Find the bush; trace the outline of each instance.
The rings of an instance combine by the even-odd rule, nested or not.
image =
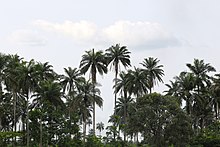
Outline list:
[[[207,128],[196,137],[194,138],[192,142],[192,146],[194,146],[199,147],[197,146],[206,147],[220,147],[220,123],[218,122],[216,122],[214,123]]]
[[[101,139],[93,135],[88,135],[87,140],[86,144],[85,142],[85,147],[104,147],[104,145],[101,141]]]

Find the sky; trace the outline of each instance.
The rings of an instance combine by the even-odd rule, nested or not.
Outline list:
[[[163,79],[164,83],[168,83],[173,77],[178,75],[182,71],[187,71],[186,63],[193,63],[194,58],[204,59],[205,63],[209,63],[216,68],[219,74],[220,66],[219,52],[220,46],[220,0],[121,0],[83,0],[79,1],[75,0],[10,0],[5,1],[0,0],[0,52],[7,54],[17,54],[27,60],[34,59],[41,62],[49,62],[57,73],[63,74],[63,68],[70,67],[79,67],[80,60],[85,51],[93,48],[96,50],[104,50],[117,43],[127,47],[131,53],[131,59],[132,67],[141,67],[139,63],[143,62],[144,58],[153,57],[158,58],[164,67],[165,75]],[[113,101],[114,97],[112,88],[114,75],[113,71],[109,71],[108,75],[98,76],[98,82],[102,85],[100,88],[102,92],[101,95],[104,100],[104,105],[102,109],[97,108],[97,114],[96,123],[101,121],[106,123],[113,111],[114,102]],[[163,83],[155,87],[155,91],[162,91],[167,90]]]

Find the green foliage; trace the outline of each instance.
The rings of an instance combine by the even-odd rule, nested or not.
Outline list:
[[[14,132],[11,131],[7,132],[0,132],[0,146],[5,146],[9,143],[7,143],[8,140],[13,138],[16,137],[22,137],[23,135],[23,133],[21,132]]]
[[[157,93],[153,93],[144,96],[138,99],[137,100],[137,111],[130,117],[129,121],[128,128],[132,128],[134,132],[140,132],[144,138],[143,143],[147,143],[153,146],[165,146],[171,144],[175,144],[173,145],[179,146],[183,145],[184,146],[188,144],[191,136],[192,135],[192,131],[190,119],[187,114],[182,111],[174,97],[166,96]]]
[[[160,60],[156,58],[145,58],[142,64],[143,68],[138,67],[119,73],[119,63],[126,67],[130,65],[130,52],[124,47],[117,44],[107,49],[106,54],[102,51],[95,52],[94,49],[86,52],[82,57],[80,64],[80,69],[70,67],[65,69],[65,75],[59,75],[53,71],[52,66],[47,63],[40,63],[33,60],[27,61],[17,55],[12,55],[6,56],[0,54],[0,146],[12,146],[12,144],[19,146],[30,146],[37,147],[42,143],[43,146],[70,147],[77,147],[81,146],[90,147],[133,147],[140,146],[144,147],[153,146],[189,146],[187,145],[210,147],[220,146],[220,124],[219,122],[220,86],[219,73],[216,78],[207,75],[210,72],[215,72],[215,68],[201,60],[195,59],[193,64],[187,64],[189,72],[185,71],[180,73],[170,85],[167,85],[169,89],[166,96],[158,93],[151,93],[155,85],[159,82],[163,82],[162,78],[164,74],[163,65],[158,64]],[[110,62],[115,68],[116,75],[115,78],[115,111],[109,121],[111,123],[106,129],[106,135],[101,139],[101,131],[104,130],[104,123],[98,123],[97,128],[100,132],[100,139],[92,133],[86,137],[86,128],[89,124],[88,120],[91,116],[91,110],[95,114],[95,104],[101,107],[103,103],[99,89],[95,87],[97,83],[96,76],[97,72],[102,75],[107,72],[107,66]],[[83,76],[83,74],[90,70],[92,83]],[[144,139],[139,142],[132,141],[141,135]],[[95,117],[93,117],[93,133],[95,130]],[[81,133],[81,125],[83,129],[83,136]],[[116,94],[121,95],[118,99]],[[130,139],[130,143],[125,141]],[[18,129],[23,132],[17,132]],[[122,135],[124,139],[122,142]]]
[[[220,145],[220,123],[218,122],[216,122],[212,124],[207,128],[197,136],[196,136],[192,142],[192,146],[197,146],[201,145],[199,146],[210,147],[219,147]]]
[[[88,135],[87,140],[86,144],[85,142],[85,147],[104,147],[104,145],[101,141],[101,139],[93,135]]]

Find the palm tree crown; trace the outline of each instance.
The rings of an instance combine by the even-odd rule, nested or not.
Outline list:
[[[164,66],[162,65],[158,65],[158,64],[160,60],[156,59],[158,58],[148,57],[150,58],[145,58],[143,62],[143,63],[140,64],[143,65],[145,67],[144,71],[146,74],[149,81],[149,84],[148,84],[150,92],[151,94],[151,91],[155,84],[157,84],[157,81],[162,82],[163,82],[162,78],[160,77],[164,76],[164,72],[163,69],[160,69]]]
[[[107,73],[107,64],[106,59],[103,53],[103,51],[100,51],[94,52],[94,49],[87,51],[86,52],[82,57],[82,59],[80,63],[80,70],[84,75],[90,68],[90,73],[92,77],[92,82],[95,83],[96,83],[96,76],[97,70],[99,74],[104,75],[102,74]]]

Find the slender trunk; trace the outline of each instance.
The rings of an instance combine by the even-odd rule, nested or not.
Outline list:
[[[40,147],[42,147],[42,141],[43,135],[42,122],[42,112],[41,110],[40,123]]]
[[[217,100],[217,121],[219,118],[219,102]]]
[[[125,89],[124,90],[124,96],[125,100],[124,109],[124,126],[125,124],[124,129],[124,141],[126,141],[126,129],[127,125],[126,127],[127,121],[127,93]]]
[[[0,116],[0,132],[2,129],[2,121]]]
[[[138,137],[138,131],[136,134],[136,142],[138,143],[139,142]]]
[[[216,111],[215,109],[216,116],[216,120],[218,120],[218,117],[219,113],[218,115],[219,111],[218,108],[219,110],[218,106],[219,108],[218,103],[217,101],[216,103],[216,109],[215,107]]]
[[[150,83],[149,88],[149,93],[151,94],[152,93],[153,83],[153,79],[152,78],[148,79],[150,80],[149,83]]]
[[[22,131],[25,132],[26,130],[25,129],[26,125],[25,127],[26,121],[26,116],[21,116],[23,117],[22,120]],[[25,145],[26,141],[26,137],[24,135],[22,138],[23,145]],[[27,108],[24,108],[25,110],[22,110],[25,112],[26,109]]]
[[[115,87],[117,85],[117,81],[118,69],[118,63],[116,61],[115,66]],[[117,98],[117,94],[116,91],[114,97],[115,95],[115,102],[114,109],[116,112],[115,108],[116,110],[116,104]]]
[[[204,118],[202,116],[201,121],[200,127],[201,129],[201,133],[203,131],[205,122]]]
[[[187,98],[186,103],[186,110],[188,115],[192,114],[190,112],[190,105],[189,98]]]
[[[94,67],[92,67],[92,76],[93,90],[93,135],[95,135],[95,91],[96,77],[96,68]],[[93,51],[94,53],[94,50]]]
[[[27,95],[27,99],[26,110],[27,116],[26,120],[27,126],[26,125],[27,129],[26,127],[27,133],[27,147],[29,147],[30,139],[29,133],[30,135],[29,126],[29,100],[30,90],[28,90]]]
[[[69,113],[68,111],[69,115],[68,113],[70,121],[70,126],[69,124],[70,128],[72,126],[72,122],[70,110],[69,108]],[[69,132],[69,136],[71,140],[71,132]]]
[[[87,123],[85,118],[83,125],[83,141],[85,144],[86,134],[86,123]]]
[[[95,100],[93,103],[93,133],[95,136]]]
[[[15,133],[17,129],[16,126],[16,106],[17,100],[17,96],[16,92],[13,92],[14,104],[13,103],[14,107],[13,105],[14,109],[13,107],[14,111],[13,114],[14,112],[13,116],[14,114],[13,118],[14,116],[13,121],[14,125],[13,123],[14,127],[14,131]],[[16,139],[16,135],[14,138],[13,145],[14,147],[15,145]]]
[[[113,134],[113,140],[116,141],[116,131],[114,131]]]

